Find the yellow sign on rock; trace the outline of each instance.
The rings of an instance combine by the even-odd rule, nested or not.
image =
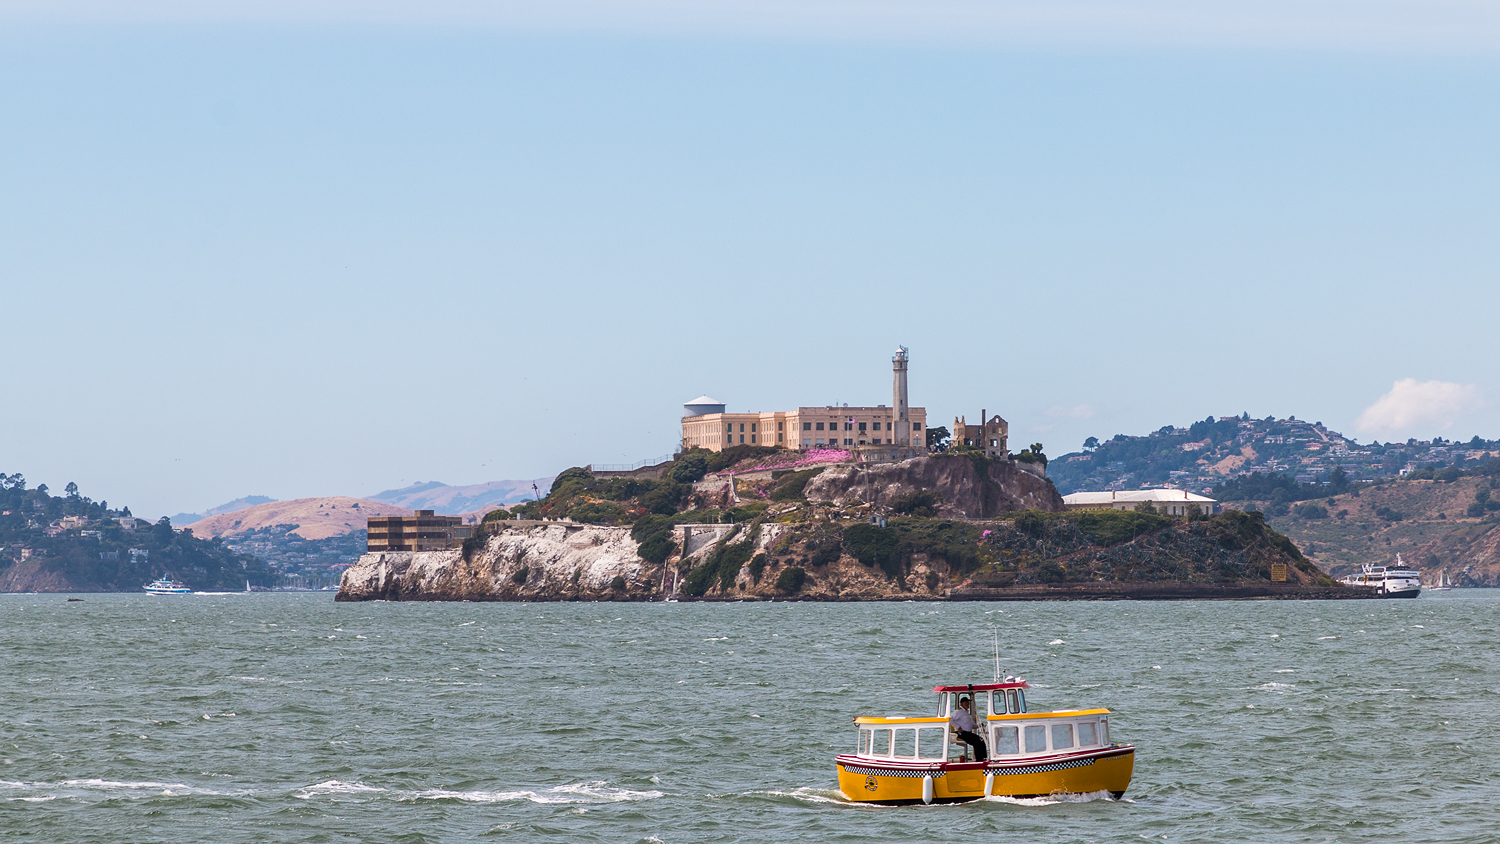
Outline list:
[[[1288,573],[1287,564],[1283,563],[1273,563],[1271,566],[1271,581],[1276,582],[1286,582],[1288,578]]]

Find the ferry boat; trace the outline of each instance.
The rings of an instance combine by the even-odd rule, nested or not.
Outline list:
[[[1416,598],[1421,592],[1419,572],[1405,567],[1398,552],[1395,566],[1389,567],[1364,564],[1360,573],[1343,577],[1339,581],[1345,585],[1377,589],[1379,597],[1400,598]]]
[[[1133,774],[1134,745],[1111,743],[1107,708],[1030,712],[1026,698],[1027,681],[1015,676],[996,683],[936,686],[937,714],[930,717],[857,717],[856,751],[835,757],[840,791],[853,802],[902,805],[965,802],[988,796],[1023,798],[1068,793],[1087,794],[1107,792],[1117,800],[1125,793]],[[973,748],[957,739],[952,717],[964,698],[969,698],[971,715],[988,749],[988,760],[973,759]]]
[[[147,593],[155,595],[182,594],[191,594],[192,590],[184,584],[167,576],[165,576],[143,587]]]

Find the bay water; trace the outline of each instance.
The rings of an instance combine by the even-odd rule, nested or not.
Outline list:
[[[47,842],[358,842],[1101,841],[1490,842],[1499,839],[1500,590],[1458,590],[1407,600],[1315,602],[552,604],[334,603],[328,593],[192,596],[0,595],[0,839]],[[854,715],[928,714],[934,684],[990,681],[996,631],[1004,670],[1028,678],[1032,709],[1108,706],[1114,740],[1137,744],[1135,777],[1126,797],[983,801],[953,806],[884,808],[850,804],[837,793],[833,756],[854,746]]]

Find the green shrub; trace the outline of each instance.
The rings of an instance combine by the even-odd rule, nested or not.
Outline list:
[[[935,571],[928,571],[925,576],[925,585],[929,592],[935,591],[940,583],[940,577]]]
[[[1329,517],[1329,511],[1323,506],[1311,503],[1303,503],[1292,508],[1292,514],[1300,518],[1311,519],[1325,519]]]
[[[626,589],[627,583],[625,578],[621,575],[616,575],[610,582],[609,586],[611,590],[618,591],[622,591]]]
[[[667,473],[672,480],[682,484],[691,484],[702,479],[708,470],[709,458],[712,453],[705,449],[695,448],[679,455]]]
[[[732,545],[722,544],[700,565],[690,572],[681,588],[684,593],[695,597],[703,595],[717,582],[722,591],[732,587],[739,571],[751,558],[755,545],[751,538]],[[725,543],[732,539],[732,535],[726,538]]]
[[[906,494],[896,496],[889,501],[889,506],[893,513],[925,518],[935,518],[938,514],[938,507],[942,502],[942,497],[936,490],[925,489]]]
[[[754,556],[750,562],[748,568],[753,583],[758,584],[766,566],[767,559],[767,555],[763,553],[759,553]]]
[[[804,586],[806,575],[804,569],[796,566],[789,566],[781,572],[776,581],[775,588],[779,591],[789,594],[799,592]]]
[[[1157,531],[1172,524],[1170,518],[1140,511],[1098,510],[1094,511],[1078,511],[1064,515],[1068,520],[1074,522],[1092,544],[1108,547],[1114,546]]]
[[[838,538],[826,536],[821,536],[807,540],[803,547],[809,554],[807,562],[811,567],[821,567],[837,561],[842,556],[842,544]]]
[[[517,585],[523,585],[527,580],[529,573],[529,567],[523,566],[514,573],[511,577],[511,581]]]
[[[844,529],[843,545],[861,564],[871,567],[878,567],[893,579],[899,579],[903,572],[903,558],[900,553],[898,537],[896,531],[869,524],[857,524]]]
[[[509,520],[513,517],[508,510],[502,509],[496,509],[486,514],[482,519],[482,523],[486,523]]]
[[[823,471],[823,467],[808,470],[789,473],[776,482],[770,491],[769,496],[773,502],[804,500],[804,491],[807,484],[811,479]]]

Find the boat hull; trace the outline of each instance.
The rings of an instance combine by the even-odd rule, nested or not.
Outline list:
[[[836,759],[840,791],[851,801],[894,805],[924,803],[924,778],[932,776],[932,803],[964,802],[985,797],[985,776],[994,775],[989,795],[1022,798],[1074,793],[1079,794],[1106,792],[1119,799],[1127,789],[1133,773],[1134,745],[1124,745],[1082,754],[986,762],[901,765],[842,755]]]

